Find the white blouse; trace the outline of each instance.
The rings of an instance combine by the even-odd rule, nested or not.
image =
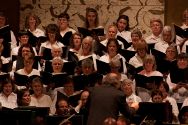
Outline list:
[[[16,94],[12,92],[7,98],[3,93],[0,93],[0,102],[3,107],[11,108],[12,109],[17,107],[17,94]]]
[[[44,36],[45,36],[45,35],[44,31],[38,28],[35,29],[35,30],[31,32],[29,28],[29,30],[33,35],[37,37]]]
[[[153,44],[154,42],[154,44],[163,40],[161,40],[161,35],[157,36],[154,36],[153,34],[151,35],[147,37],[146,36],[146,40],[145,38],[147,44]]]
[[[140,57],[140,55],[139,57],[137,53],[136,55],[132,57],[129,61],[129,65],[130,64],[136,68],[143,66],[143,61]]]
[[[42,97],[38,98],[37,98],[33,95],[31,95],[31,100],[30,104],[31,106],[42,107],[50,107],[52,103],[51,97],[49,95],[43,94]]]
[[[129,43],[133,42],[132,41],[131,36],[131,32],[129,31],[124,31],[120,32],[118,31],[117,35],[122,37],[123,38]]]

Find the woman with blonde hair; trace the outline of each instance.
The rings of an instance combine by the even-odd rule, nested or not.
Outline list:
[[[81,48],[77,55],[79,60],[79,61],[83,60],[87,58],[92,58],[94,65],[94,69],[97,70],[96,63],[96,59],[98,59],[98,57],[94,52],[94,47],[93,49],[94,45],[94,42],[92,37],[90,36],[85,37],[82,41],[82,43]]]
[[[139,74],[147,76],[163,76],[161,75],[163,74],[158,71],[156,71],[157,65],[156,64],[155,57],[152,55],[147,55],[144,60],[143,64],[143,68],[145,68],[140,72],[139,73]]]

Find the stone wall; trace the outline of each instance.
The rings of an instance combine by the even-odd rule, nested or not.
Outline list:
[[[105,28],[111,23],[116,21],[116,20],[120,14],[125,14],[129,16],[130,20],[130,25],[131,29],[137,28],[141,29],[142,32],[144,36],[149,35],[151,31],[150,32],[149,25],[149,20],[154,17],[158,17],[159,18],[164,22],[164,1],[162,0],[20,0],[21,5],[20,6],[20,28],[22,29],[24,25],[24,23],[25,17],[28,13],[33,12],[39,16],[42,22],[40,26],[42,28],[49,24],[50,23],[56,23],[57,19],[57,15],[58,15],[62,12],[66,11],[70,16],[71,18],[70,22],[70,26],[77,30],[76,26],[83,26],[83,24],[85,16],[86,8],[89,7],[95,8],[98,12],[99,14],[100,24],[104,26]]]

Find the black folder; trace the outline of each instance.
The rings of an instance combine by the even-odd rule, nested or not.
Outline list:
[[[17,60],[18,55],[12,55],[11,59],[12,57],[12,62],[16,60]]]
[[[51,49],[49,48],[42,47],[42,51],[43,55],[42,58],[45,60],[52,60],[53,59]],[[67,55],[67,50],[68,52],[67,48],[68,49],[67,47],[62,47],[62,53],[63,51],[62,58],[65,58]]]
[[[43,83],[47,85],[51,83],[55,83],[55,87],[61,87],[65,84],[63,83],[66,83],[68,75],[65,73],[61,73],[55,74],[47,72],[41,71],[40,74],[41,78],[43,82]]]
[[[67,100],[68,104],[72,105],[70,106],[76,107],[78,104],[78,100],[79,100],[81,95],[81,91],[74,95],[72,95],[68,96],[58,91],[57,92],[57,103],[60,99],[64,99]]]
[[[29,44],[34,47],[36,47],[39,43],[39,45],[44,42],[47,41],[47,37],[46,36],[42,36],[36,37],[37,36],[33,35],[33,32],[32,34],[28,29],[29,40]]]
[[[117,38],[117,40],[121,41],[123,43],[124,47],[124,49],[126,49],[130,47],[132,43],[130,43],[122,37],[118,35]]]
[[[77,63],[79,61],[78,57],[75,53],[75,52],[68,51],[68,61]]]
[[[103,56],[106,52],[107,54],[107,47],[105,46],[101,43],[99,42],[101,41],[96,41],[95,44],[95,48],[94,52],[96,55]]]
[[[45,60],[52,60],[52,56],[51,49],[43,47],[42,48],[42,54],[43,52],[42,58]]]
[[[99,83],[100,84],[102,80],[103,77],[104,76],[99,73],[94,72],[94,73],[87,75],[83,75],[73,76],[74,86],[75,90],[77,91],[87,89],[88,87],[92,87],[95,86],[96,83]]]
[[[163,81],[163,77],[161,76],[148,76],[150,77],[139,74],[136,74],[135,77],[136,85],[137,87],[141,87],[146,89],[151,90],[153,89],[160,84],[161,81]]]
[[[183,38],[188,38],[188,28],[184,29],[183,29],[180,27],[174,24],[174,27],[176,35],[177,35]]]
[[[38,70],[41,63],[42,56],[35,56],[34,58],[34,62],[32,68],[33,66],[33,68]]]
[[[20,74],[16,72],[14,72],[14,80],[16,85],[21,86],[28,86],[29,84],[34,78],[39,77],[41,76],[35,75],[29,76]]]
[[[143,70],[143,66],[135,67],[127,62],[126,61],[127,72],[130,77],[130,74],[132,78],[134,78],[136,74]]]
[[[176,64],[176,60],[172,61],[169,61],[164,58],[166,58],[166,54],[155,49],[151,49],[152,56],[153,55],[154,55],[156,62],[157,67],[157,71],[159,71],[164,74],[165,74],[169,73],[170,69],[174,67]]]
[[[150,54],[151,54],[152,50],[153,48],[154,50],[155,43],[151,43],[147,44],[148,46],[148,48],[147,53]]]
[[[11,40],[11,32],[10,34],[11,29],[9,25],[7,25],[1,28],[0,29],[0,37],[3,38],[3,44],[4,48],[1,54],[1,56],[8,57],[10,57],[11,47],[11,42],[10,44]]]
[[[4,73],[0,74],[0,83],[1,83],[7,79],[10,79],[10,74],[8,73]]]
[[[65,45],[65,46],[69,46],[70,44],[70,40],[72,36],[72,32],[70,31],[66,33],[65,34],[62,38],[61,34],[60,37],[58,41],[59,41]]]
[[[69,47],[66,46],[62,47],[62,52],[63,52],[61,57],[63,58],[67,58],[68,54],[68,48]]]
[[[45,72],[49,72],[52,73],[53,72],[52,65],[52,61],[50,60],[46,60],[45,63],[44,70]]]
[[[4,48],[1,54],[1,56],[2,56],[6,57],[4,58],[11,57],[11,44],[9,43],[5,43],[7,42],[3,41]]]
[[[177,61],[178,60],[169,61],[165,59],[161,59],[161,60],[156,62],[157,66],[157,71],[161,72],[163,74],[168,74],[172,69],[176,67]]]
[[[132,51],[124,49],[120,49],[119,53],[125,58],[128,63],[130,59],[131,59],[134,55],[135,57],[136,51]]]
[[[111,71],[111,69],[109,63],[104,62],[100,60],[96,59],[97,68],[97,72],[101,74],[105,75]]]
[[[188,83],[188,68],[182,69],[177,68],[179,67],[174,67],[170,70],[170,74],[171,82],[177,84],[181,83],[184,84]]]
[[[87,57],[82,59],[77,62],[77,66],[81,67],[82,66],[82,62],[85,60],[91,59],[89,60],[93,61],[93,56],[91,55]]]
[[[11,29],[9,25],[7,25],[1,28],[0,29],[0,35],[4,40],[4,41],[8,43],[9,42],[11,42],[11,34],[10,33]]]
[[[24,58],[20,56],[15,57],[17,58],[16,63],[16,71],[23,68],[24,66]]]
[[[12,70],[12,62],[7,62],[9,63],[2,64],[2,68],[1,71],[7,73],[11,72]]]
[[[64,62],[64,63],[63,67],[62,72],[65,72],[70,75],[74,75],[75,67],[77,66],[75,62]]]
[[[82,27],[77,27],[77,28],[80,34],[81,33],[84,37],[89,36],[104,36],[104,28],[98,28],[90,30],[87,29]]]
[[[151,53],[154,57],[155,55],[155,59],[164,59],[166,56],[166,54],[160,51],[153,48],[152,50],[151,48]]]

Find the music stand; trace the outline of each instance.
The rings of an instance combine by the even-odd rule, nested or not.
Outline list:
[[[7,109],[9,110],[0,110],[0,124],[3,125],[31,125],[33,118],[33,112],[28,110],[15,110],[11,109],[13,110]]]
[[[142,121],[140,122],[144,123],[146,121],[151,120],[149,121],[154,121],[162,123],[164,122],[167,123],[171,123],[172,119],[172,107],[169,102],[164,103],[160,103],[146,102],[140,102],[139,104],[139,108],[137,112],[137,114],[141,117]]]

